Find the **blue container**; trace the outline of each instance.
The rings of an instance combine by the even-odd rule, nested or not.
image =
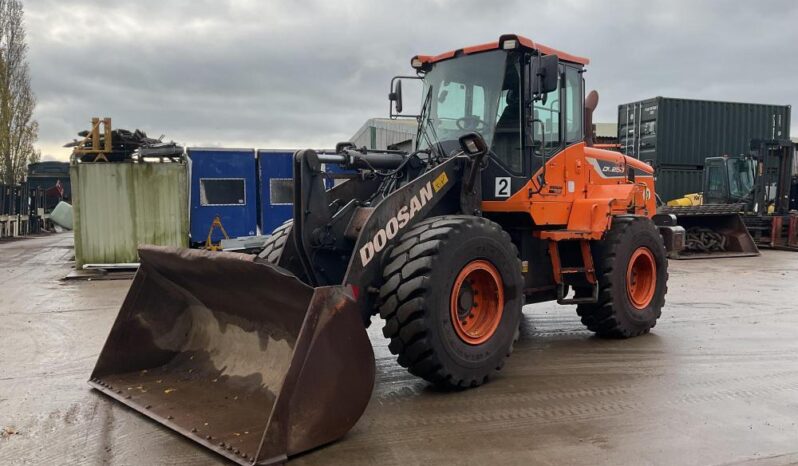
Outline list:
[[[259,224],[262,234],[268,235],[293,216],[293,158],[294,150],[283,150],[261,149],[257,151],[259,191],[260,196],[259,209]],[[325,185],[328,190],[335,185],[336,181],[332,176],[354,175],[356,171],[342,169],[338,164],[324,164],[323,169],[329,177],[325,179]],[[346,178],[339,178],[338,182],[342,181]]]
[[[230,238],[257,235],[257,195],[255,150],[249,149],[187,148],[190,176],[190,244],[199,245],[204,243],[216,216],[220,218],[222,225]],[[219,228],[214,228],[211,241],[218,242],[224,237]]]
[[[259,149],[258,154],[258,173],[260,200],[259,224],[263,234],[270,235],[275,229],[293,216],[293,150],[275,150]]]
[[[347,170],[337,164],[324,164],[324,170],[327,175],[325,182],[326,187],[328,190],[346,180],[348,176],[353,176],[357,174],[357,170]]]

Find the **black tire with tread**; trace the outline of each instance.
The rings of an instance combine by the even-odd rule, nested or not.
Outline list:
[[[609,338],[629,338],[647,333],[654,327],[664,305],[667,291],[668,261],[664,244],[657,228],[649,218],[636,216],[618,216],[613,218],[611,229],[602,241],[592,243],[593,258],[599,284],[599,303],[577,305],[577,312],[585,326],[600,337]],[[650,304],[643,309],[633,308],[626,291],[626,271],[629,259],[634,251],[641,246],[647,247],[653,254],[657,268],[655,292]],[[588,289],[577,290],[577,296],[585,296],[589,294]]]
[[[293,220],[288,220],[275,229],[267,240],[262,251],[258,254],[258,258],[264,260],[269,263],[276,265],[284,248],[286,241],[289,237],[293,224]]]
[[[385,320],[384,335],[391,340],[389,350],[398,357],[398,362],[411,373],[444,388],[458,389],[478,386],[487,381],[490,376],[502,368],[518,337],[521,316],[523,279],[517,250],[507,233],[497,224],[484,218],[471,216],[446,215],[423,220],[403,235],[384,258],[383,283],[380,289],[380,315]],[[457,336],[450,318],[449,299],[454,280],[465,265],[476,259],[489,260],[499,272],[504,286],[505,305],[498,328],[490,339],[480,345],[469,345]]]

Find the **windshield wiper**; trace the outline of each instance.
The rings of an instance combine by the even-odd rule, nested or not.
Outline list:
[[[424,100],[419,116],[419,124],[416,136],[416,141],[420,140],[422,136],[427,143],[429,149],[438,153],[438,157],[444,157],[445,155],[442,144],[438,138],[430,115],[430,105],[432,97],[432,86],[430,86]]]

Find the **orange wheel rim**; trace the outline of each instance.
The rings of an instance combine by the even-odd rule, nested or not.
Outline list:
[[[474,260],[466,265],[459,273],[454,283],[450,297],[450,314],[453,326],[459,338],[467,344],[478,345],[489,340],[494,334],[500,323],[504,307],[503,284],[499,271],[490,262],[483,260]]]
[[[646,247],[641,246],[634,251],[628,263],[626,275],[626,285],[628,297],[635,308],[642,310],[650,304],[654,296],[656,288],[656,262],[653,253]]]

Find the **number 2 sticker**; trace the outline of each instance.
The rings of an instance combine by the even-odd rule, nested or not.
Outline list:
[[[510,183],[511,177],[495,177],[495,197],[510,197]]]

